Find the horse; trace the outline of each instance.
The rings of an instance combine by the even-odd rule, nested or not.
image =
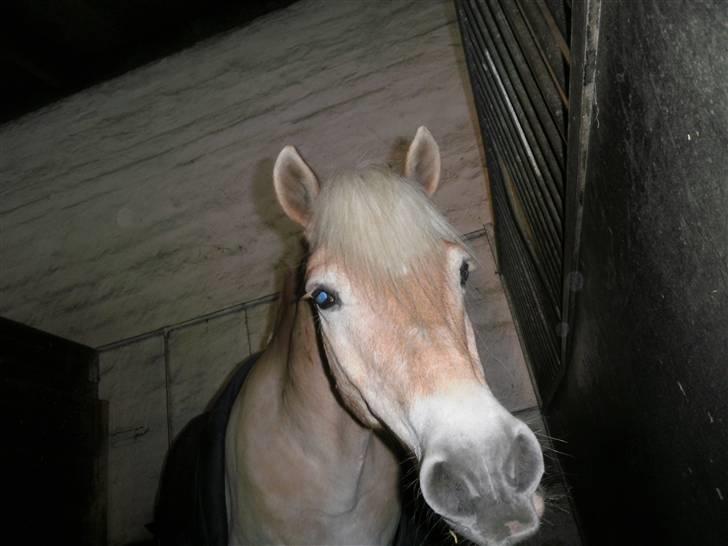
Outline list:
[[[213,483],[221,485],[204,526],[209,534],[198,543],[234,546],[266,544],[307,545],[383,545],[407,542],[401,538],[400,449],[414,459],[422,498],[456,534],[482,546],[512,545],[536,533],[545,505],[539,486],[544,468],[542,450],[533,432],[498,402],[487,385],[464,300],[468,277],[476,264],[472,254],[430,199],[440,184],[441,159],[437,143],[425,126],[419,128],[407,151],[403,176],[376,166],[336,175],[322,183],[293,146],[284,146],[273,168],[273,189],[284,214],[301,228],[309,252],[298,275],[293,275],[283,291],[274,333],[263,352],[246,366],[226,392],[224,408],[212,419],[218,439]],[[167,497],[183,496],[174,484],[192,474],[207,489],[204,470],[186,472],[166,469]],[[159,519],[177,527],[189,519],[168,505]],[[210,539],[211,518],[221,523],[216,540]],[[179,535],[168,544],[185,544]],[[171,454],[166,466],[176,466]],[[181,443],[192,444],[191,435]]]

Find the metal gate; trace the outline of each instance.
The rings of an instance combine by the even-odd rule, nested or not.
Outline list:
[[[562,287],[564,240],[564,196],[569,99],[568,86],[570,55],[568,39],[569,33],[570,5],[563,0],[459,0],[457,6],[468,68],[486,149],[486,158],[491,184],[498,260],[543,404],[552,397],[562,375],[561,342],[568,329],[562,311]]]

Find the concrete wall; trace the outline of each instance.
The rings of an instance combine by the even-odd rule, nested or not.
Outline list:
[[[207,402],[236,364],[264,344],[273,308],[269,296],[276,291],[283,269],[300,258],[299,232],[275,204],[271,183],[272,163],[283,144],[295,144],[321,175],[366,161],[398,158],[419,125],[426,124],[438,139],[443,155],[444,184],[435,199],[459,231],[482,236],[473,242],[484,265],[476,275],[475,320],[497,390],[512,410],[536,405],[506,302],[482,229],[490,218],[476,130],[466,94],[467,84],[454,11],[448,2],[400,0],[392,2],[304,1],[243,28],[89,90],[0,129],[0,314],[101,349],[102,396],[110,401],[109,535],[112,546],[145,538],[162,460],[171,439]]]
[[[462,85],[462,61],[451,7],[435,2],[303,2],[244,28],[90,90],[5,127],[0,131],[0,219],[3,239],[0,314],[91,346],[103,345],[275,291],[279,269],[298,252],[298,232],[275,205],[269,179],[273,160],[284,143],[295,143],[322,175],[365,159],[384,159],[422,124],[428,124],[443,146],[446,183],[439,198],[458,228],[466,232],[482,226],[485,212],[480,163]],[[469,195],[466,206],[456,205],[463,194]]]

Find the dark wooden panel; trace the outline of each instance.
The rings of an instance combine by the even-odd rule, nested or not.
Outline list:
[[[88,347],[35,329],[8,319],[0,317],[0,373],[4,379],[14,379],[29,382],[39,386],[43,386],[75,396],[97,396],[97,381],[96,352]]]
[[[725,545],[728,535],[728,315],[728,186],[725,181],[728,170],[728,3],[695,0],[691,2],[615,0],[585,4],[601,8],[596,56],[584,61],[595,63],[593,96],[588,141],[570,141],[570,157],[585,161],[583,193],[572,178],[573,206],[583,206],[577,262],[569,262],[581,275],[569,317],[570,326],[566,378],[547,413],[552,430],[569,441],[563,460],[590,544]],[[592,83],[588,77],[571,84]],[[566,239],[578,245],[579,236]]]
[[[5,319],[0,319],[0,429],[3,433],[0,464],[4,471],[3,490],[7,502],[0,518],[5,539],[14,544],[50,544],[97,545],[105,543],[107,410],[105,402],[97,400],[97,354],[93,349],[53,336]]]

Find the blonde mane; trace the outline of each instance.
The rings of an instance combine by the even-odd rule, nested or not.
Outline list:
[[[418,185],[382,167],[368,167],[363,169],[338,175],[326,181],[313,205],[313,213],[308,235],[312,250],[320,247],[350,274],[372,286],[384,284],[399,286],[406,277],[411,282],[411,276],[436,260],[441,262],[444,250],[443,240],[462,244],[459,236]]]

